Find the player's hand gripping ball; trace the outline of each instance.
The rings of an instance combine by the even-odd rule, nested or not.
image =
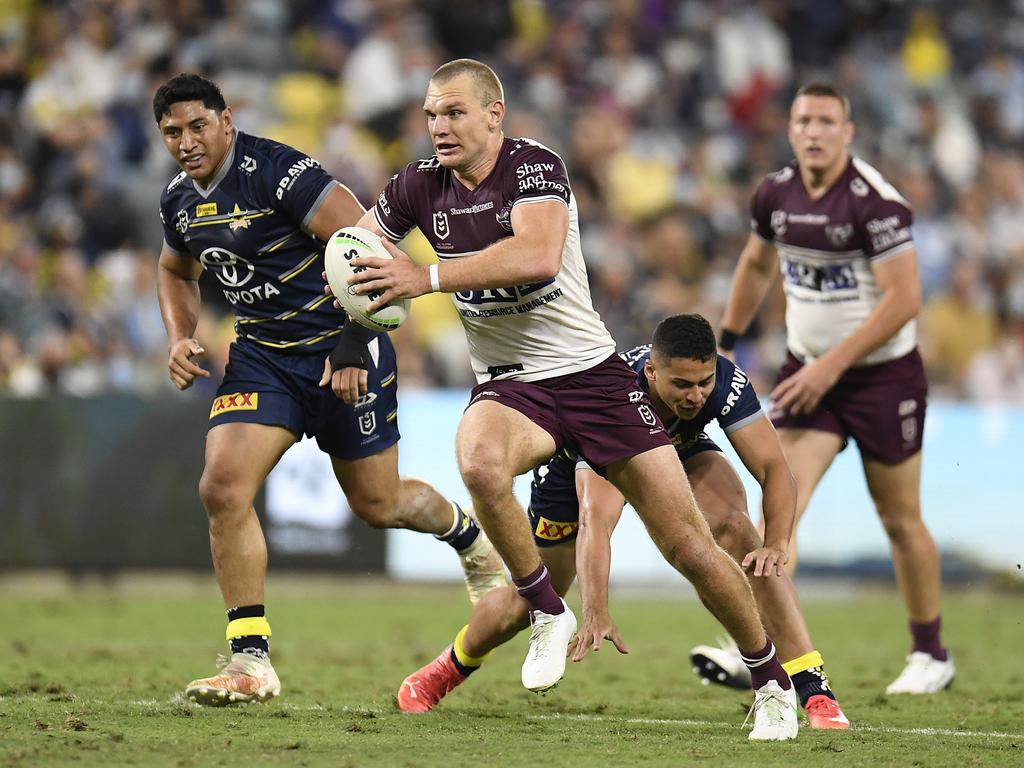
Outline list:
[[[334,233],[327,242],[324,256],[327,279],[333,293],[350,318],[364,327],[377,331],[391,331],[399,327],[407,318],[409,309],[409,299],[395,300],[371,315],[366,308],[380,295],[379,291],[361,294],[355,292],[356,286],[348,285],[348,279],[354,274],[365,271],[368,267],[353,267],[350,260],[360,257],[375,257],[392,260],[392,255],[385,249],[378,236],[364,228],[352,226],[343,228]]]

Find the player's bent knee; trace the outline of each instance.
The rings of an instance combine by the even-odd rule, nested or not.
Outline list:
[[[712,529],[716,543],[735,559],[740,560],[745,554],[761,545],[760,539],[750,519],[745,512],[738,510],[732,510],[720,519],[716,521]]]
[[[210,519],[225,517],[234,514],[247,513],[251,507],[253,499],[251,494],[241,487],[239,483],[221,479],[208,473],[204,472],[199,485],[199,495]]]
[[[905,509],[897,507],[887,507],[879,504],[878,510],[881,522],[889,538],[894,541],[902,540],[914,535],[924,526],[919,513],[912,509]]]
[[[353,497],[348,498],[350,507],[355,515],[373,528],[383,529],[403,526],[400,520],[396,502],[385,496],[367,496]]]
[[[698,535],[697,529],[693,529],[692,534],[682,537],[678,540],[661,545],[660,547],[667,561],[677,570],[692,581],[692,577],[704,570],[712,557],[713,543],[703,536]]]
[[[459,464],[463,481],[470,494],[476,499],[490,499],[496,496],[511,493],[512,485],[512,477],[507,468],[494,461],[474,459]]]

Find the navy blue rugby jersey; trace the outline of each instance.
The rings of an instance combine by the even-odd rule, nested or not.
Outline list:
[[[322,278],[324,245],[308,231],[309,224],[336,183],[317,161],[284,144],[236,131],[229,154],[208,189],[202,189],[182,171],[170,182],[161,196],[160,209],[166,247],[177,254],[188,253],[213,275],[235,311],[237,336],[271,348],[294,354],[320,354],[330,350],[346,316],[324,295]]]
[[[723,431],[727,434],[746,426],[764,414],[755,391],[746,373],[727,358],[718,355],[716,365],[715,385],[702,408],[693,419],[687,420],[676,418],[665,426],[675,448],[681,454],[702,436],[705,428],[710,422],[716,420]],[[619,355],[637,374],[638,385],[649,394],[649,385],[643,369],[651,354],[651,345],[641,345]]]

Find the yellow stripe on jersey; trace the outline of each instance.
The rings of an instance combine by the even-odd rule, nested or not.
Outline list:
[[[397,410],[393,411],[387,415],[386,420],[389,423],[394,421],[397,417]]]
[[[265,617],[251,617],[232,620],[228,623],[226,631],[226,639],[229,641],[238,637],[253,636],[261,636],[270,637],[272,634],[270,626]]]
[[[295,341],[275,341],[256,338],[248,335],[243,336],[248,340],[266,346],[273,348],[289,348],[302,345],[313,345],[323,340],[334,336],[340,333],[342,329],[338,328],[317,336]]]
[[[784,670],[789,676],[817,667],[823,666],[823,659],[820,653],[816,649],[797,658],[781,664]]]
[[[257,255],[263,255],[271,253],[277,250],[292,239],[295,233],[294,232],[289,234],[275,243],[273,243],[265,249],[261,251],[259,251]]]
[[[283,321],[291,319],[304,312],[316,310],[327,301],[334,297],[331,295],[323,295],[316,298],[300,308],[281,313],[276,316],[268,318],[256,318],[240,316],[235,319],[238,324],[255,324],[273,321]]]
[[[396,377],[396,373],[394,372],[380,382],[380,387],[387,387],[395,381]]]
[[[279,276],[278,279],[282,282],[286,282],[299,274],[319,259],[320,253],[312,253],[307,259],[302,262],[292,270]]]
[[[267,209],[268,210],[251,213],[244,213],[240,215],[227,214],[199,221],[194,221],[189,224],[190,227],[208,226],[222,224],[229,224],[240,221],[250,221],[270,214],[273,210]]]
[[[463,648],[463,643],[465,635],[470,625],[466,625],[457,634],[453,644],[454,652],[460,664],[469,667],[479,667],[490,656],[493,651],[487,653],[480,657],[473,657],[468,655]]]

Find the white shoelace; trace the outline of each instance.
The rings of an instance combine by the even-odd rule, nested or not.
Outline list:
[[[786,691],[781,690],[755,691],[755,699],[742,725],[745,727],[751,716],[755,714],[755,725],[757,720],[756,713],[760,711],[764,711],[768,724],[774,726],[784,724],[786,709],[796,710]]]
[[[534,658],[542,654],[547,648],[551,634],[549,630],[553,624],[556,617],[537,610],[530,613],[531,622],[533,626],[530,638],[530,647]]]

